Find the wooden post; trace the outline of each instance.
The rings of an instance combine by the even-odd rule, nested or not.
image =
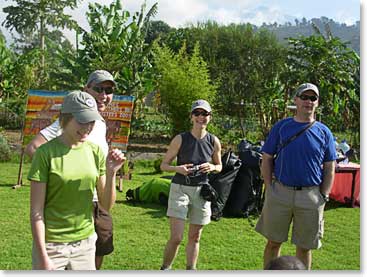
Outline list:
[[[24,124],[23,123],[22,129],[20,141],[21,141],[21,148],[20,161],[19,166],[18,177],[17,184],[12,187],[13,189],[20,188],[22,185],[22,169],[24,157],[24,151],[25,149],[23,145],[24,133],[24,127],[23,129]]]
[[[20,188],[22,185],[22,169],[24,157],[24,147],[22,146],[21,154],[20,159],[19,169],[18,174],[18,179],[17,184],[12,187],[13,189]]]
[[[120,171],[120,173],[118,177],[118,191],[121,192],[123,191],[123,173],[124,175],[123,167],[121,167],[119,171]]]
[[[119,192],[122,192],[123,190],[123,180],[131,180],[132,178],[132,172],[134,164],[132,162],[128,162],[128,160],[127,160],[124,162],[128,164],[127,168],[127,172],[126,173],[126,168],[123,166],[120,168],[118,178],[118,183],[117,188]]]

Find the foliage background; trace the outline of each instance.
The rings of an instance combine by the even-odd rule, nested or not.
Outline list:
[[[287,106],[292,105],[292,93],[301,82],[313,82],[320,87],[322,107],[318,111],[318,117],[335,132],[346,132],[352,134],[349,143],[357,150],[360,144],[360,87],[359,83],[360,65],[359,49],[356,43],[359,39],[359,22],[349,27],[327,18],[297,21],[293,24],[264,24],[259,27],[246,23],[222,25],[212,21],[200,22],[180,28],[173,28],[161,21],[153,21],[158,9],[158,3],[149,7],[143,3],[139,12],[133,14],[124,8],[122,0],[113,0],[110,5],[90,4],[87,15],[90,31],[84,30],[63,13],[65,7],[74,8],[80,3],[74,0],[54,1],[40,1],[18,0],[4,10],[7,14],[5,27],[19,31],[20,37],[9,47],[0,39],[1,70],[0,91],[0,124],[5,127],[21,128],[26,98],[28,89],[64,90],[82,88],[90,72],[96,69],[106,69],[114,75],[119,84],[118,94],[133,94],[136,98],[134,117],[136,121],[149,120],[145,115],[147,107],[157,113],[168,114],[164,136],[171,136],[187,127],[187,123],[178,119],[189,112],[189,101],[199,93],[210,98],[218,120],[213,120],[212,131],[226,143],[231,143],[235,137],[246,138],[255,134],[254,141],[264,140],[273,124],[291,113]],[[188,56],[198,61],[179,66],[174,70],[165,69],[161,60],[154,59],[154,43],[176,58]],[[59,28],[63,26],[77,30],[76,49],[64,38]],[[168,86],[167,80],[180,80],[173,88]],[[170,88],[174,93],[159,93],[165,87]],[[176,117],[171,111],[175,111],[181,115]],[[199,85],[199,76],[205,76]],[[132,136],[138,132],[133,128]],[[191,84],[184,80],[192,80]]]

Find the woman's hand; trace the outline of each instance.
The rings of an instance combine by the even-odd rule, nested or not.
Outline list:
[[[200,172],[204,173],[208,173],[216,170],[216,166],[213,164],[207,162],[205,163],[204,163],[199,166],[200,170]]]
[[[48,255],[47,256],[40,260],[40,264],[38,266],[37,270],[56,270],[56,268],[54,264],[51,259],[50,259]]]
[[[115,173],[120,169],[124,162],[125,162],[126,158],[122,152],[118,149],[113,149],[109,151],[106,162],[106,170],[111,171],[114,173]]]
[[[185,176],[189,175],[191,172],[190,168],[193,167],[193,164],[185,164],[183,165],[178,166],[174,167],[177,169],[175,171],[180,174],[184,175]]]

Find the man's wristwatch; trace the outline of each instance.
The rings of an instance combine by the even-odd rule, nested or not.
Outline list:
[[[325,195],[325,194],[320,192],[320,193],[326,203],[327,202],[329,201],[329,195]]]

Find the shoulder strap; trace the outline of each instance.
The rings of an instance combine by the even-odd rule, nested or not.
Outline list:
[[[309,123],[306,127],[302,129],[294,135],[291,137],[286,141],[281,144],[280,147],[277,152],[274,156],[274,160],[276,159],[281,150],[291,142],[301,135],[303,133],[313,126],[315,124],[316,120],[312,121],[314,122]]]

